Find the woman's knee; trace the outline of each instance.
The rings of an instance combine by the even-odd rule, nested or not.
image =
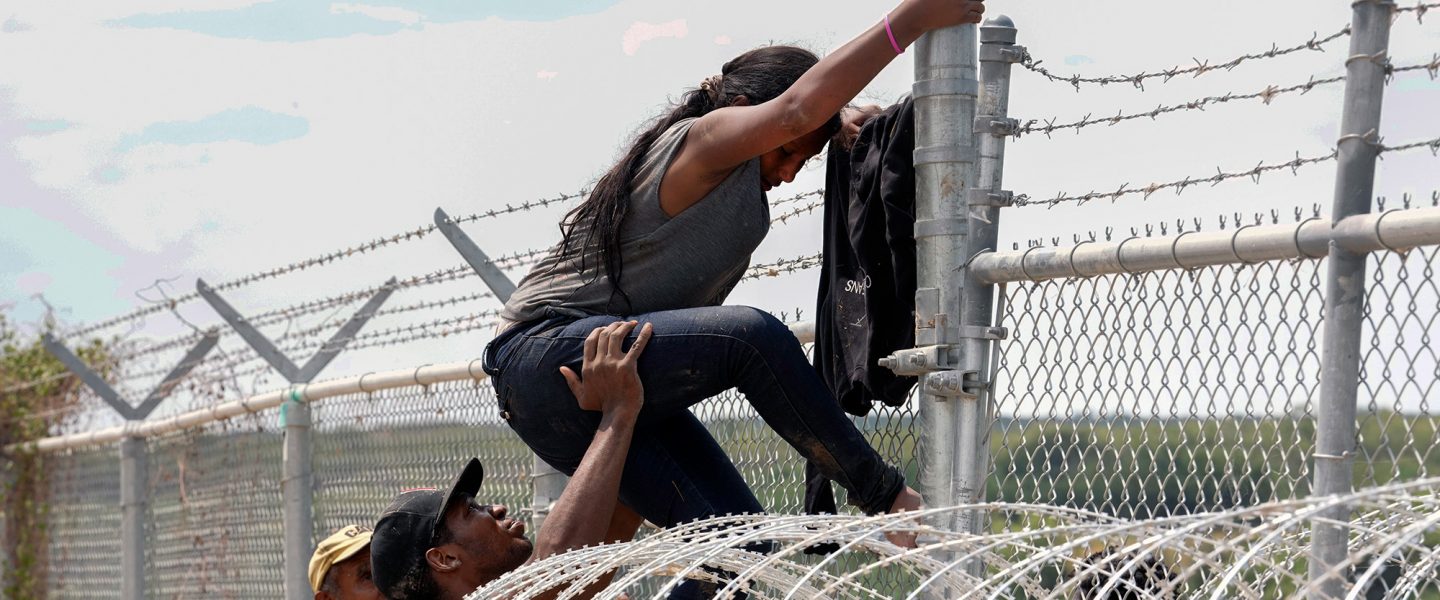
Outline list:
[[[755,346],[768,346],[774,344],[798,343],[787,325],[768,312],[748,306],[725,306],[720,317],[726,324],[730,334]]]

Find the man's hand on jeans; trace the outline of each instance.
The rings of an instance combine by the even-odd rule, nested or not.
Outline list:
[[[581,373],[578,377],[571,368],[561,366],[560,370],[581,409],[631,417],[637,415],[644,403],[644,391],[637,369],[638,360],[653,332],[651,324],[645,323],[628,353],[622,349],[625,337],[639,325],[637,321],[622,321],[594,329],[585,340]]]

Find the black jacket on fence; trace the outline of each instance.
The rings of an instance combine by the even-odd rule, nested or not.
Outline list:
[[[832,145],[828,154],[824,208],[823,256],[817,301],[813,364],[846,412],[859,416],[867,415],[876,399],[890,406],[903,405],[917,378],[896,376],[877,362],[895,350],[914,347],[914,300],[916,288],[915,219],[914,121],[912,100],[907,98],[866,122],[850,151]],[[810,513],[834,513],[836,508],[830,483],[807,463],[805,510]]]

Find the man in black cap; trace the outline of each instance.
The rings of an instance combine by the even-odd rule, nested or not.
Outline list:
[[[506,507],[480,504],[475,500],[483,478],[483,466],[472,458],[448,490],[416,489],[403,491],[382,514],[370,540],[373,581],[384,596],[393,600],[458,599],[523,564],[583,546],[612,541],[612,520],[634,519],[627,530],[633,532],[640,519],[617,502],[621,475],[644,395],[635,364],[653,332],[647,322],[628,352],[622,349],[623,340],[638,324],[630,320],[595,329],[586,339],[581,379],[568,367],[561,370],[582,409],[601,411],[601,424],[582,461],[549,516],[533,547],[524,536],[524,523],[508,518]]]

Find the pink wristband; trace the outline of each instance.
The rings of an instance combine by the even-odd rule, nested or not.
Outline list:
[[[898,43],[891,28],[888,11],[884,17],[885,27],[888,38],[893,48],[897,54],[903,54],[904,50]]]

